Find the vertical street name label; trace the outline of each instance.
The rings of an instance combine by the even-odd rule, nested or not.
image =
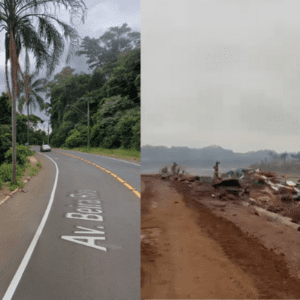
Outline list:
[[[66,218],[71,219],[90,221],[97,222],[103,222],[103,218],[101,215],[103,212],[102,206],[96,191],[86,190],[79,190],[77,194],[70,194],[69,196],[73,198],[80,198],[78,199],[73,199],[76,200],[76,206],[68,205],[74,208],[75,212],[69,212],[65,214]],[[103,251],[107,251],[107,248],[96,244],[97,241],[101,241],[106,239],[104,236],[105,232],[95,229],[80,226],[76,226],[77,229],[81,229],[81,231],[74,231],[74,234],[81,234],[74,236],[61,236],[61,239],[93,248]],[[104,229],[104,226],[97,226],[95,228]],[[101,236],[90,236],[92,235],[103,235]]]

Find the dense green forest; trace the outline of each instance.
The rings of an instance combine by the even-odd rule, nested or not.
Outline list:
[[[65,146],[71,148],[87,145],[88,132],[87,113],[87,102],[79,98],[84,98],[89,101],[90,119],[90,146],[110,149],[119,148],[140,150],[140,41],[138,32],[132,32],[125,23],[122,27],[112,27],[98,40],[85,37],[77,55],[86,55],[92,74],[75,74],[75,70],[67,66],[60,72],[55,75],[53,80],[42,87],[51,103],[44,102],[43,108],[50,119],[52,130],[50,137],[50,146],[55,147],[61,147]],[[11,147],[12,133],[11,105],[7,94],[3,92],[0,101],[1,108],[0,115],[0,165],[3,160],[5,152]],[[45,132],[39,129],[37,124],[45,122],[33,114],[29,115],[30,124],[29,133],[31,145],[40,145],[49,141]],[[23,144],[27,142],[27,116],[17,113],[17,144]],[[21,112],[25,102],[22,96],[19,102],[19,109]],[[33,98],[30,104],[34,104]]]
[[[88,133],[91,147],[105,149],[126,149],[140,151],[140,33],[133,31],[124,24],[120,27],[112,27],[98,39],[84,38],[76,55],[84,55],[88,58],[87,63],[92,72],[88,74],[75,74],[76,70],[66,66],[59,72],[54,75],[54,79],[50,81],[45,78],[39,78],[38,72],[29,74],[29,62],[28,53],[26,53],[26,74],[20,82],[20,94],[17,98],[18,111],[22,112],[25,104],[27,111],[27,116],[16,112],[16,155],[18,164],[17,173],[17,179],[21,176],[20,170],[24,167],[27,161],[25,157],[34,153],[23,145],[29,141],[31,145],[40,145],[48,142],[48,137],[45,131],[41,130],[38,125],[45,121],[33,114],[29,114],[30,107],[37,107],[49,117],[52,130],[50,137],[50,146],[55,147],[64,147],[73,148],[86,146],[88,141]],[[3,92],[0,98],[0,188],[11,175],[13,149],[12,145],[13,123],[11,94]]]
[[[140,150],[140,41],[138,32],[132,32],[125,23],[121,28],[113,27],[98,40],[85,37],[77,55],[87,55],[89,67],[93,70],[92,74],[75,74],[75,70],[67,66],[59,73],[55,75],[53,80],[45,86],[50,103],[46,104],[45,108],[50,118],[52,126],[52,132],[50,136],[50,144],[54,147],[72,147],[86,146],[88,137],[88,121],[87,114],[89,101],[90,129],[90,146],[93,147],[133,149]]]
[[[0,98],[0,108],[1,106],[0,115],[0,165],[4,160],[5,154],[12,146],[12,134],[11,123],[12,125],[11,116],[11,105],[7,94],[3,92]],[[29,131],[31,144],[36,145],[41,145],[42,143],[47,141],[47,136],[45,132],[39,129],[37,129],[37,125],[39,122],[43,123],[43,120],[36,116],[32,114],[29,115],[30,125]],[[17,113],[17,144],[21,145],[27,142],[27,116]]]

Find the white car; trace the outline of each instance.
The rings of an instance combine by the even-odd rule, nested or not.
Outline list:
[[[51,147],[48,145],[42,145],[40,148],[40,152],[48,151],[51,152]]]

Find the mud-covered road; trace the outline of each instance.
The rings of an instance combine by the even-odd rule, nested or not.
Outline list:
[[[141,244],[141,291],[142,299],[161,299],[165,298],[180,299],[227,299],[231,298],[254,299],[291,299],[300,298],[300,280],[291,271],[291,260],[289,256],[293,257],[294,266],[299,263],[296,256],[299,245],[297,241],[300,237],[300,232],[271,223],[261,217],[241,209],[234,211],[230,205],[218,208],[218,213],[204,205],[190,193],[190,189],[186,183],[163,181],[154,176],[142,175]],[[232,218],[226,217],[226,212]]]

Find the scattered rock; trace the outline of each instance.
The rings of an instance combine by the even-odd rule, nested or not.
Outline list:
[[[236,199],[236,197],[232,194],[228,194],[226,198],[231,201],[237,200]]]
[[[263,176],[268,177],[272,177],[270,178],[275,177],[276,177],[276,173],[274,172],[267,172],[259,171],[258,173]]]
[[[261,186],[266,184],[265,180],[262,178],[258,178],[260,179],[257,179],[253,181],[253,185],[256,187],[261,187]]]
[[[275,192],[275,194],[289,194],[296,195],[297,193],[293,188],[287,187],[279,187],[278,191]]]
[[[300,221],[300,207],[296,207],[290,212],[289,216],[293,219],[292,220],[293,223],[298,223],[299,225]]]
[[[162,174],[161,177],[161,179],[165,179],[169,178],[169,175],[167,174]]]
[[[283,208],[278,206],[272,205],[271,205],[267,208],[267,212],[268,211],[276,213],[283,211]]]
[[[248,200],[250,204],[256,204],[256,200],[252,198],[248,198],[250,199]]]
[[[228,193],[227,191],[222,191],[218,194],[218,198],[221,199],[227,198],[225,197],[229,194]]]
[[[284,202],[292,202],[293,201],[293,197],[289,194],[285,194],[281,196],[281,201]]]
[[[256,199],[259,201],[263,203],[268,203],[270,200],[271,199],[267,196],[260,196]]]

